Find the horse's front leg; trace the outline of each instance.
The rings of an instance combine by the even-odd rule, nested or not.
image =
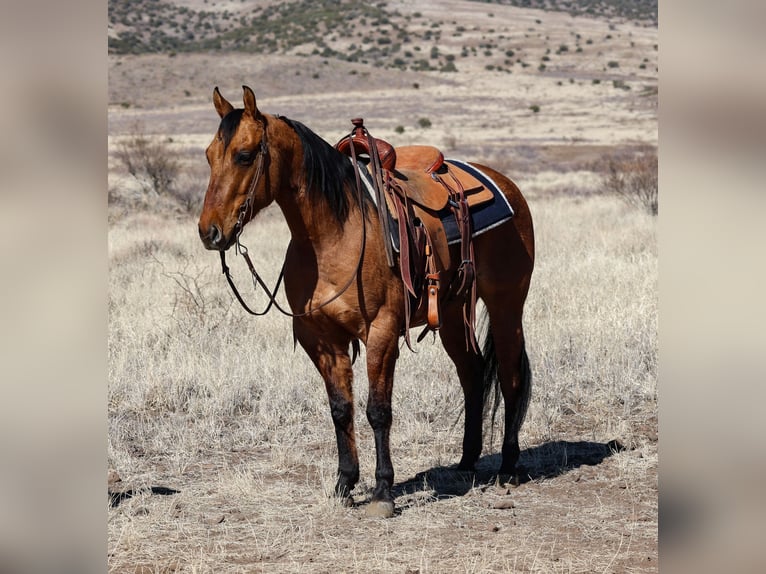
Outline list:
[[[391,517],[394,512],[394,501],[391,491],[394,478],[394,472],[390,451],[390,432],[392,421],[392,389],[395,366],[399,353],[398,345],[399,327],[395,320],[386,321],[379,317],[371,326],[367,342],[367,366],[369,382],[369,393],[366,414],[374,433],[376,448],[376,483],[371,502],[367,509],[367,514],[372,516]]]
[[[351,492],[359,479],[359,464],[354,432],[353,377],[352,365],[348,352],[349,341],[334,341],[328,337],[320,338],[297,318],[294,322],[294,331],[297,339],[309,356],[324,379],[336,435],[338,454],[338,471],[335,493],[346,505],[353,505]]]

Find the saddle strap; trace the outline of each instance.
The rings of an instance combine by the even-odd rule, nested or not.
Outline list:
[[[430,236],[426,231],[426,237],[427,241],[425,251],[427,266],[427,275],[426,273],[428,305],[427,310],[427,325],[430,330],[437,331],[441,326],[441,322],[439,304],[440,274],[436,268]]]
[[[386,173],[383,168],[376,139],[372,137],[363,124],[363,120],[361,118],[353,120],[355,126],[349,135],[336,144],[336,148],[347,149],[356,165],[356,151],[358,142],[366,142],[366,146],[369,151],[369,165],[377,202],[379,219],[383,235],[383,239],[387,260],[389,267],[394,267],[395,261],[391,239],[391,230],[388,216],[385,209],[386,179]],[[395,157],[388,153],[386,159],[390,161],[390,157]]]
[[[401,273],[401,277],[407,291],[413,296],[417,296],[415,282],[412,275],[412,267],[413,259],[410,252],[410,238],[416,243],[415,230],[409,213],[406,196],[403,203],[398,194],[392,192],[391,186],[393,183],[389,175],[386,181],[385,191],[391,204],[396,212],[399,242],[399,264]]]
[[[421,224],[416,224],[416,219],[412,206],[405,195],[397,192],[398,183],[387,174],[384,190],[389,204],[396,215],[399,244],[399,265],[400,275],[404,288],[404,336],[406,344],[412,350],[409,331],[413,313],[413,304],[416,310],[423,304],[424,278],[428,274],[438,276],[434,260],[431,240],[426,227]],[[435,290],[431,291],[435,299],[429,305],[429,324],[437,328],[440,324],[438,317],[438,281]]]
[[[450,295],[463,296],[463,317],[467,349],[473,349],[475,353],[480,353],[475,331],[477,290],[476,289],[472,223],[469,207],[464,187],[448,168],[447,173],[455,186],[451,186],[439,173],[431,174],[433,178],[441,183],[447,190],[450,196],[449,204],[454,214],[460,235],[461,249],[461,261],[449,290]],[[458,285],[453,291],[454,285]]]

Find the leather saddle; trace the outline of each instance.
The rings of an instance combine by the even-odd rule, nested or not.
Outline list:
[[[439,211],[447,206],[449,195],[447,189],[434,178],[433,174],[446,174],[448,170],[459,180],[468,198],[469,206],[477,205],[492,200],[492,193],[470,174],[456,167],[448,168],[442,153],[437,147],[421,145],[403,146],[396,148],[384,140],[368,136],[362,118],[351,119],[354,129],[350,136],[342,138],[335,146],[338,151],[350,156],[352,146],[355,157],[368,164],[371,156],[371,146],[375,146],[382,169],[392,173],[393,177],[402,183],[402,188],[409,199],[421,207],[435,211]]]
[[[449,199],[449,191],[438,180],[434,175],[445,176],[449,174],[459,181],[466,195],[470,207],[492,200],[492,192],[484,187],[474,176],[455,166],[448,166],[441,151],[436,147],[420,145],[413,145],[400,147],[395,149],[396,157],[395,167],[392,171],[394,178],[400,181],[405,192],[410,200],[422,207],[434,211],[440,211],[447,206]]]
[[[439,291],[442,275],[448,271],[453,278],[447,288],[447,296],[464,295],[465,301],[466,341],[478,351],[474,332],[475,304],[476,298],[470,216],[470,208],[493,200],[493,193],[471,174],[457,166],[446,162],[441,151],[434,146],[414,145],[394,148],[391,144],[370,135],[364,126],[362,118],[354,118],[352,132],[335,144],[336,150],[367,164],[379,197],[378,206],[384,198],[394,225],[383,225],[385,235],[397,233],[399,249],[399,266],[403,282],[412,299],[405,297],[405,311],[408,325],[412,316],[424,309],[427,313],[427,326],[418,341],[429,331],[440,328]],[[461,236],[461,264],[453,270],[448,241],[441,218],[446,210],[451,210],[457,220]],[[390,237],[386,237],[387,253],[391,252]],[[405,337],[409,345],[408,332],[405,328]]]

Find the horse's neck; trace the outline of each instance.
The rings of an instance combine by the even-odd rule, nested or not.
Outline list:
[[[274,134],[283,143],[278,152],[277,164],[272,171],[272,185],[276,190],[274,197],[284,216],[291,233],[292,242],[299,244],[311,244],[312,248],[318,255],[322,251],[330,251],[340,248],[348,241],[353,239],[346,236],[353,235],[354,223],[356,214],[353,209],[349,220],[342,224],[338,223],[329,206],[324,202],[311,202],[308,191],[304,188],[303,169],[303,157],[299,139],[293,130],[281,123],[283,131],[279,131]]]
[[[342,224],[338,223],[328,207],[324,205],[311,205],[304,189],[298,189],[290,191],[288,200],[282,197],[277,200],[291,233],[291,239],[295,243],[311,244],[312,248],[318,255],[322,252],[331,252],[344,248],[345,244],[353,240],[356,215],[356,211],[353,211],[348,221]]]

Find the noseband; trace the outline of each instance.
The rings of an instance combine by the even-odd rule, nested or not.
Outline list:
[[[219,250],[221,261],[222,270],[233,293],[245,311],[252,315],[261,316],[267,314],[273,304],[282,314],[291,317],[299,317],[306,316],[319,310],[339,298],[351,285],[358,274],[362,264],[366,243],[366,218],[364,213],[363,188],[359,173],[355,155],[352,147],[352,160],[356,177],[356,183],[362,222],[362,240],[357,264],[352,275],[343,287],[331,297],[317,306],[301,313],[293,313],[282,308],[275,299],[284,276],[285,263],[283,263],[277,282],[273,290],[269,289],[256,270],[249,255],[247,247],[240,242],[240,236],[246,223],[252,215],[255,191],[259,181],[265,172],[265,165],[269,155],[267,143],[266,126],[264,122],[263,137],[261,141],[258,156],[258,162],[254,176],[248,190],[247,196],[240,208],[238,218],[235,225],[236,233],[235,250],[244,258],[252,276],[254,287],[261,286],[267,295],[269,302],[264,310],[260,312],[253,311],[242,298],[231,277],[229,268],[226,263],[224,250]]]

